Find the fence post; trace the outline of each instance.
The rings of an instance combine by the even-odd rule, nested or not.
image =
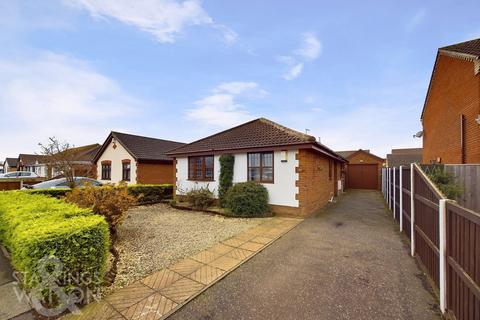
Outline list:
[[[402,232],[403,228],[403,183],[402,172],[403,166],[400,166],[399,169],[399,211],[400,209],[399,216],[400,228],[400,232]]]
[[[390,172],[391,168],[387,168],[387,200],[388,206],[390,209]]]
[[[393,167],[393,195],[392,206],[393,216],[395,220],[395,211],[396,193],[396,182],[395,171],[395,167]]]
[[[447,294],[446,289],[446,231],[446,207],[447,199],[440,199],[439,202],[439,261],[439,280],[440,302],[440,309],[443,314],[446,310],[446,298]]]
[[[414,173],[414,164],[412,163],[410,167],[410,179],[411,185],[410,190],[411,196],[410,207],[411,205],[410,216],[411,225],[410,228],[411,251],[411,254],[412,258],[415,254],[415,227],[414,229],[415,223],[415,204]]]

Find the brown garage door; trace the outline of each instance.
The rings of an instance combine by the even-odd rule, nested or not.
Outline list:
[[[360,189],[378,189],[378,168],[377,164],[349,164],[347,170],[347,188]]]

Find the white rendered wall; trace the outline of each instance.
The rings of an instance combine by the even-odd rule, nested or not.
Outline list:
[[[299,150],[289,150],[287,153],[287,161],[282,163],[282,151],[274,151],[274,183],[266,183],[262,184],[268,189],[270,200],[270,204],[297,207],[299,206],[299,202],[295,198],[299,188],[294,185],[298,179],[298,174],[295,169],[298,165],[298,160],[295,159]],[[177,158],[177,181],[176,183],[177,189],[176,193],[180,195],[194,188],[206,187],[208,185],[209,189],[215,193],[215,196],[218,196],[218,185],[220,170],[219,155],[214,155],[214,181],[205,182],[199,181],[188,181],[188,158]],[[235,155],[233,183],[247,182],[247,153],[240,153]]]
[[[111,141],[108,146],[100,157],[97,162],[97,176],[98,180],[104,183],[119,183],[122,179],[122,160],[126,159],[130,159],[131,167],[130,178],[129,184],[136,184],[136,161],[126,150],[120,143],[116,142],[116,148],[113,148],[113,142]],[[101,162],[107,160],[111,161],[111,180],[101,180],[102,176],[102,167]]]

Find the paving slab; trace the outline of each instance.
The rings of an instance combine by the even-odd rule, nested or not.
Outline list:
[[[436,299],[415,259],[409,257],[409,245],[398,231],[398,226],[385,206],[382,195],[375,191],[349,191],[334,204],[305,221],[260,252],[170,316],[169,319],[310,319],[320,320],[341,319],[369,320],[373,319],[436,320],[441,319]],[[272,236],[288,225],[288,221],[284,220],[266,234]],[[255,237],[249,236],[241,237],[248,241]]]
[[[13,318],[29,311],[31,308],[28,302],[22,292],[19,288],[17,282],[10,282],[1,286],[0,287],[0,320],[7,320]]]

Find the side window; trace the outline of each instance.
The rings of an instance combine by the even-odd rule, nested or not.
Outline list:
[[[106,162],[102,162],[101,167],[102,165],[102,169],[101,174],[102,180],[111,180],[111,162],[109,161],[104,161]]]

